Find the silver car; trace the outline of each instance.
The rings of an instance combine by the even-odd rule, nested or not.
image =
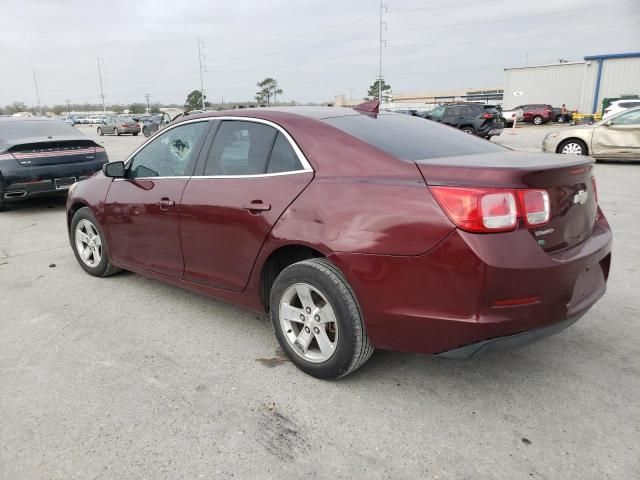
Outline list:
[[[596,159],[619,160],[640,160],[640,106],[620,112],[594,124],[571,127],[549,133],[542,142],[542,149],[545,152],[580,155],[589,155]]]
[[[99,135],[112,134],[117,136],[125,133],[129,133],[135,136],[139,134],[141,129],[139,124],[129,116],[117,115],[119,116],[111,116],[104,119],[98,127],[97,132]]]

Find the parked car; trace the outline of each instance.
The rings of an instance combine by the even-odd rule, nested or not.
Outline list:
[[[72,248],[81,267],[92,276],[108,276],[123,268],[270,315],[278,342],[294,364],[307,373],[320,378],[342,377],[365,363],[375,348],[466,358],[485,351],[524,344],[562,330],[580,318],[604,293],[610,265],[611,231],[596,199],[592,158],[517,152],[417,117],[362,108],[298,107],[212,112],[169,125],[137,149],[126,162],[111,162],[97,175],[72,187],[67,202],[67,224]]]
[[[191,111],[181,112],[173,117],[172,121],[174,121],[182,119],[188,116],[205,112],[205,110],[193,110]]]
[[[166,113],[161,113],[159,114],[153,115],[143,119],[142,121],[142,132],[145,137],[149,137],[150,136],[159,130],[167,126],[171,121],[170,116]]]
[[[136,137],[140,133],[141,129],[140,125],[130,117],[121,115],[119,116],[110,116],[103,120],[99,127],[97,129],[97,133],[101,136],[105,134],[112,134],[118,136],[122,134],[131,134]]]
[[[501,113],[503,120],[504,125],[507,127],[512,127],[515,120],[517,122],[521,122],[524,120],[523,116],[524,112],[521,107],[516,107],[509,110],[503,110]]]
[[[462,103],[457,103],[439,106],[421,116],[427,119],[446,124],[459,129],[466,133],[476,135],[488,139],[501,134],[503,129],[503,124],[500,112],[492,105],[486,105]]]
[[[540,104],[528,104],[517,106],[509,111],[522,111],[522,119],[518,118],[517,121],[521,121],[531,123],[535,125],[541,125],[554,119],[554,113],[552,105]]]
[[[99,170],[109,160],[104,148],[88,138],[72,126],[59,120],[53,120],[38,118],[16,117],[0,119],[0,210],[4,209],[7,203],[24,200],[32,197],[64,192],[75,182],[89,177]]]
[[[589,155],[597,159],[620,160],[640,160],[640,107],[624,110],[594,124],[571,127],[550,133],[543,139],[542,150],[546,152],[579,155]]]
[[[562,112],[562,108],[560,107],[553,107],[553,116],[552,120],[553,122],[562,123],[569,123],[571,122],[573,117],[572,112],[568,111],[567,112],[563,114]]]
[[[625,99],[619,100],[613,102],[604,110],[603,115],[603,119],[630,108],[639,107],[640,105],[640,99]]]

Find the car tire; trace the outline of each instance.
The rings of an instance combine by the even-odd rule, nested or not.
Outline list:
[[[560,115],[557,119],[557,123],[565,123],[565,119],[563,115]]]
[[[472,127],[466,126],[461,128],[462,131],[468,134],[475,134],[475,129]]]
[[[299,369],[312,376],[323,379],[335,379],[349,374],[364,364],[373,353],[373,348],[368,339],[360,308],[352,289],[338,268],[326,259],[316,258],[295,263],[284,269],[275,280],[270,293],[270,317],[278,342],[289,358]]]
[[[533,118],[533,124],[538,126],[543,124],[544,122],[544,121],[543,117],[538,115]]]
[[[120,134],[119,130],[116,128],[115,127],[113,133],[115,136],[119,136]]]
[[[133,135],[131,136],[137,136],[139,132],[135,132],[131,134]]]
[[[557,152],[561,154],[584,155],[588,155],[588,149],[586,143],[579,139],[567,139],[562,142],[558,145]]]
[[[97,132],[99,136],[103,136],[104,134],[101,128],[98,127],[97,130]]]
[[[142,132],[145,137],[149,137],[151,134],[149,127],[145,126],[144,128],[143,126]]]
[[[7,201],[4,199],[4,189],[2,186],[2,178],[0,175],[0,212],[4,211],[6,208]]]
[[[110,276],[122,270],[115,267],[110,262],[106,240],[103,230],[87,206],[76,211],[72,219],[69,231],[69,236],[72,248],[78,262],[83,269],[92,276],[103,277]],[[99,242],[94,239],[98,238]]]

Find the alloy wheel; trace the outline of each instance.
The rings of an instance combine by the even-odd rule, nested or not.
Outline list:
[[[75,230],[75,240],[76,248],[82,261],[89,267],[94,268],[98,266],[102,258],[102,242],[97,229],[89,220],[83,219],[77,223]]]
[[[279,319],[283,334],[292,347],[295,353],[307,361],[314,363],[323,363],[330,359],[336,351],[338,339],[338,323],[334,310],[323,293],[316,288],[306,283],[296,283],[287,288],[280,299],[279,310]]]

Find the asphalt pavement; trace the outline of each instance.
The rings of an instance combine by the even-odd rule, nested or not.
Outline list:
[[[596,168],[600,203],[614,230],[614,251],[608,293],[577,324],[557,335],[521,349],[467,361],[444,360],[428,356],[378,351],[364,367],[340,381],[321,381],[305,375],[286,360],[267,321],[262,316],[127,272],[105,279],[90,277],[78,266],[67,240],[63,199],[42,199],[19,204],[0,214],[0,479],[35,479],[339,479],[640,479],[640,300],[636,290],[640,281],[640,164],[597,163]],[[539,150],[544,127],[525,127],[492,140],[523,150]],[[144,137],[101,137],[112,160],[124,159]],[[80,128],[96,139],[93,127]]]

